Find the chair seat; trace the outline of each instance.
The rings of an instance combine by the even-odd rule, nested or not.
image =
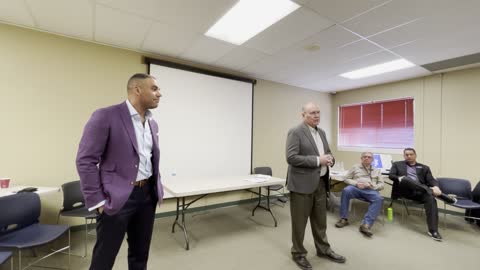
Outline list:
[[[12,256],[12,252],[8,251],[0,251],[0,265],[4,263],[6,261]]]
[[[476,203],[470,200],[459,200],[452,206],[458,207],[464,209],[480,209],[480,204],[478,203]]]
[[[67,211],[61,211],[60,214],[62,216],[77,217],[90,218],[94,218],[96,217],[96,213],[95,211],[91,211],[90,213],[86,207],[82,207],[80,208]]]
[[[12,248],[16,248],[21,249],[39,246],[52,242],[58,238],[68,230],[71,227],[67,225],[53,225],[39,224],[37,223],[16,231],[0,236],[0,247]]]

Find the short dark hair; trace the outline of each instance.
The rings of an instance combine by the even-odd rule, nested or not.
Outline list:
[[[128,81],[127,85],[127,89],[131,89],[129,88],[133,87],[133,83],[138,81],[139,80],[143,80],[149,78],[156,79],[155,77],[149,74],[143,73],[137,73],[133,75],[132,75]]]
[[[405,148],[403,151],[404,155],[406,151],[413,151],[416,156],[416,152],[414,148]]]

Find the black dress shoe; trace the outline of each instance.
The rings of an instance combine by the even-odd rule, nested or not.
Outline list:
[[[312,268],[311,264],[309,262],[306,258],[305,256],[301,255],[293,255],[292,257],[294,262],[303,270],[311,270]]]
[[[449,204],[454,204],[458,201],[457,200],[454,196],[456,195],[447,195],[442,193],[442,194],[438,196],[438,198]]]
[[[436,231],[430,231],[429,230],[428,235],[432,237],[432,239],[438,241],[442,241],[442,238],[440,234]]]
[[[344,256],[337,254],[333,251],[329,251],[329,252],[325,254],[317,253],[317,256],[321,257],[325,257],[332,261],[336,262],[337,263],[344,263],[346,262],[346,258]]]

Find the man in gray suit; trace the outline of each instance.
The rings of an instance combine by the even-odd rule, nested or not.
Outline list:
[[[346,258],[335,253],[330,247],[326,234],[327,193],[329,190],[329,166],[334,165],[334,160],[326,138],[325,132],[318,127],[320,120],[320,109],[315,103],[307,103],[302,108],[303,123],[290,130],[288,134],[286,146],[286,157],[289,165],[287,179],[291,201],[290,206],[292,225],[292,239],[293,245],[291,251],[293,260],[302,269],[313,269],[306,257],[307,251],[304,247],[303,243],[306,225],[309,218],[314,239],[317,256],[321,257],[325,257],[337,263],[344,263]]]

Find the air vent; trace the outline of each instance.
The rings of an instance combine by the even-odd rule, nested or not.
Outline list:
[[[457,68],[469,65],[480,63],[480,53],[477,53],[464,56],[449,59],[436,62],[423,65],[421,66],[424,68],[432,72],[442,71],[444,70]]]

